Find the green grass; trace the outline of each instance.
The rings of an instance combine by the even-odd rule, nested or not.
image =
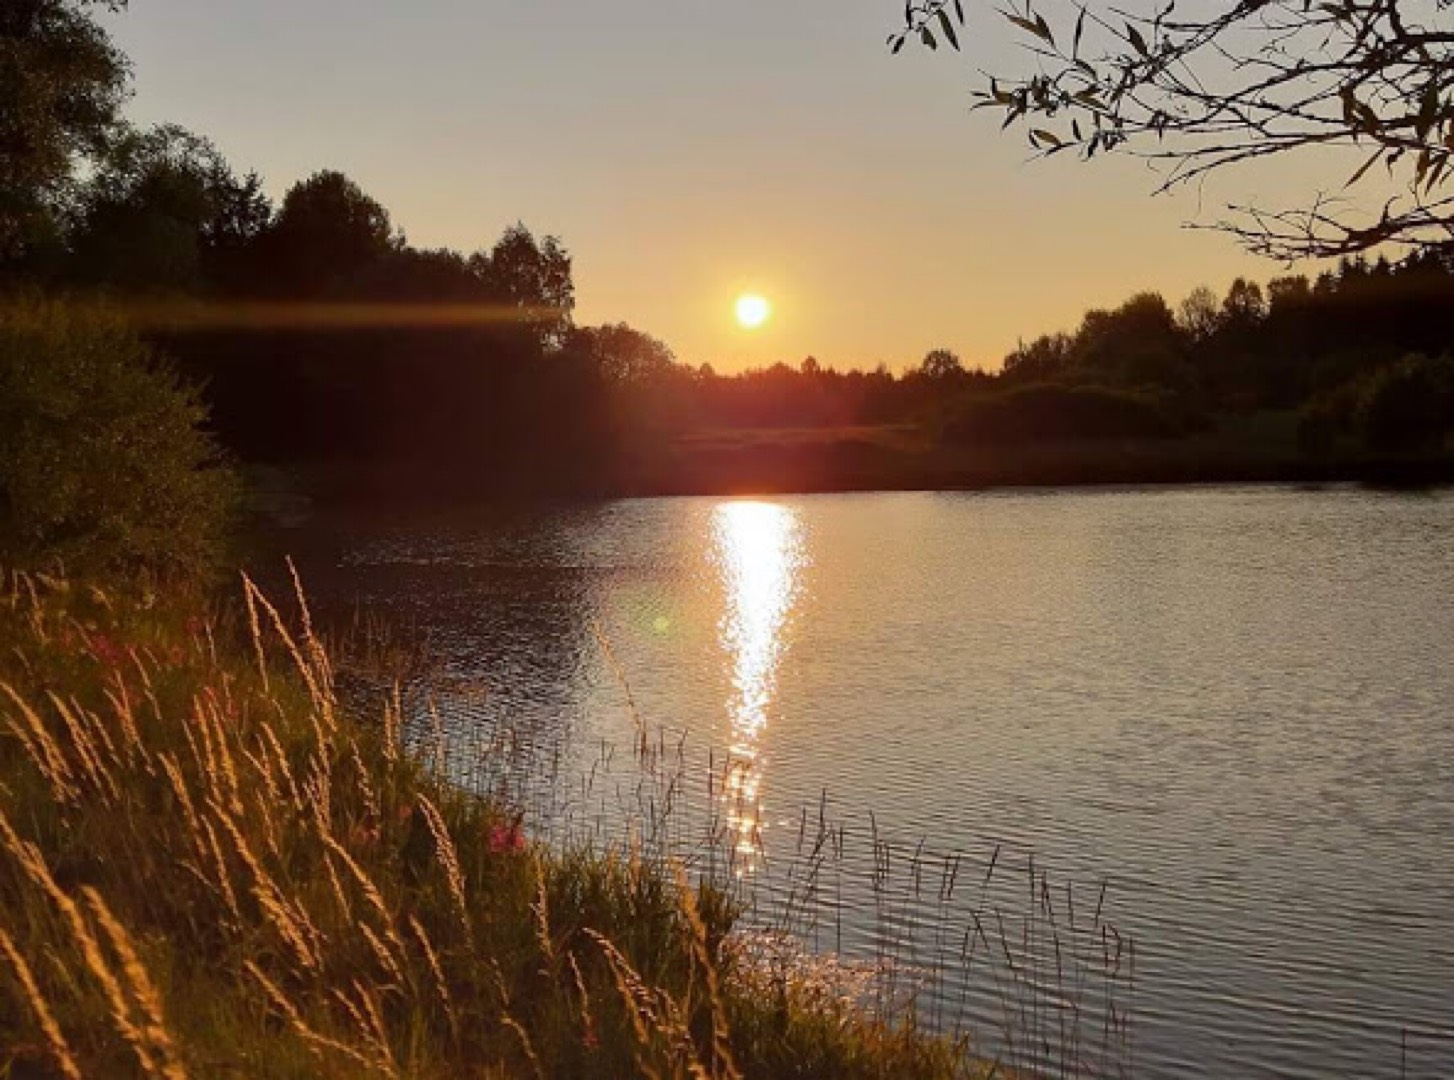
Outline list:
[[[891,1025],[744,960],[734,948],[732,906],[723,893],[631,852],[547,851],[523,839],[519,821],[503,808],[445,785],[401,749],[399,710],[381,701],[377,717],[352,717],[335,698],[332,662],[298,610],[291,624],[254,591],[234,618],[220,618],[182,600],[128,595],[13,574],[0,594],[0,1048],[0,1076],[768,1077],[948,1077],[984,1075],[966,1045],[919,1032],[910,1021]]]

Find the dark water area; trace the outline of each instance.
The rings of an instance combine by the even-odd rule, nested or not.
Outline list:
[[[453,768],[469,783],[473,746],[504,747],[562,830],[634,792],[618,778],[644,730],[684,762],[710,761],[715,780],[683,784],[682,804],[716,803],[738,875],[783,903],[782,876],[821,812],[862,842],[867,873],[833,872],[814,896],[813,946],[881,960],[889,938],[942,945],[964,914],[943,898],[941,852],[966,852],[963,880],[977,885],[991,857],[1020,868],[1032,857],[1056,889],[1081,889],[1081,920],[1105,885],[1104,907],[1135,942],[1133,1048],[1117,1068],[1143,1076],[1452,1076],[1454,1063],[1454,495],[1265,486],[1144,490],[647,499],[507,510],[321,512],[269,537],[270,545],[293,553],[318,604],[339,613],[358,607],[425,639],[440,668],[430,716],[454,744]],[[895,905],[876,868],[881,848],[899,860],[895,881],[923,872],[941,885],[915,883],[926,902]],[[957,1002],[984,1019],[994,1008],[961,989]]]

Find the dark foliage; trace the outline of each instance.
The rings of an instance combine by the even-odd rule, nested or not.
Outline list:
[[[296,300],[310,300],[346,291],[349,284],[387,258],[398,246],[387,210],[339,171],[322,171],[290,188],[271,226],[261,233],[258,254],[261,269],[249,291]]]
[[[206,414],[196,394],[147,348],[116,314],[100,309],[32,300],[14,300],[0,310],[0,559],[9,565],[33,565],[58,560],[70,571],[141,573],[153,578],[198,580],[217,564],[233,507],[234,483],[211,439],[199,429]]]
[[[224,288],[245,272],[238,264],[267,227],[271,211],[256,174],[239,179],[213,144],[178,127],[166,126],[143,132],[124,130],[109,147],[97,172],[76,190],[69,212],[69,256],[64,265],[64,279],[74,286],[119,289],[131,294],[199,293],[206,288]]]
[[[118,0],[101,5],[83,0],[6,0],[0,7],[0,283],[15,273],[40,271],[61,245],[59,217],[63,211],[67,189],[78,161],[101,153],[107,145],[126,89],[128,63],[87,10],[93,6],[122,7]]]
[[[1413,355],[1379,369],[1369,377],[1358,402],[1357,427],[1368,448],[1383,451],[1415,451],[1431,449],[1440,445],[1454,424],[1454,365],[1447,356],[1435,361],[1420,355]]]
[[[944,441],[961,444],[1018,444],[1059,441],[1165,438],[1183,433],[1182,428],[1155,399],[1131,392],[1090,386],[1073,387],[1050,384],[1033,384],[968,399],[944,427]]]

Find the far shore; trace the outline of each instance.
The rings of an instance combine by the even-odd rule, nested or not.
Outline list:
[[[593,476],[566,477],[547,485],[517,481],[507,462],[447,475],[401,463],[324,461],[256,469],[254,486],[263,510],[300,498],[328,505],[381,500],[396,503],[675,496],[712,496],[921,491],[974,491],[1010,488],[1054,488],[1229,483],[1360,484],[1372,487],[1416,490],[1454,484],[1454,453],[1393,456],[1368,455],[1350,447],[1320,457],[1300,452],[1290,438],[1240,440],[1226,430],[1187,438],[951,448],[933,443],[909,428],[742,430],[694,433],[673,441],[665,451],[639,449]]]

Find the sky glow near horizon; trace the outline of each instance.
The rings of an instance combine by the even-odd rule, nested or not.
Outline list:
[[[1073,327],[1088,307],[1115,305],[1137,290],[1158,289],[1174,304],[1199,283],[1222,291],[1240,273],[1264,280],[1284,269],[1241,253],[1226,236],[1181,227],[1189,219],[1211,224],[1232,198],[1294,199],[1341,182],[1294,162],[1182,195],[1151,198],[1157,177],[1136,161],[1031,161],[1022,137],[967,109],[977,67],[1010,67],[1017,56],[999,17],[980,6],[963,55],[910,49],[892,58],[883,43],[902,12],[894,0],[739,0],[733,3],[565,0],[550,5],[478,0],[136,0],[109,24],[135,65],[134,121],[178,123],[212,139],[239,171],[258,170],[274,197],[319,168],[341,168],[384,204],[414,245],[487,248],[514,221],[561,238],[574,258],[578,323],[626,322],[668,342],[680,360],[728,371],[815,356],[825,366],[903,368],[938,346],[953,349],[969,364],[995,368],[1018,340]],[[749,333],[735,319],[734,301],[746,292],[771,298],[772,319]]]

